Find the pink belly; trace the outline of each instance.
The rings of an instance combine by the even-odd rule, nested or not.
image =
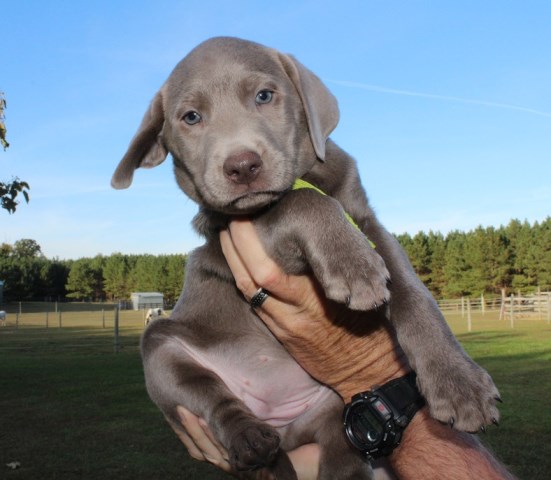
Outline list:
[[[230,352],[223,355],[219,352],[208,355],[195,348],[191,348],[183,342],[176,340],[197,363],[211,370],[220,377],[236,397],[242,400],[257,417],[277,428],[288,425],[311,408],[333,394],[331,390],[315,381],[281,348],[274,349],[272,345],[256,346],[255,351]]]

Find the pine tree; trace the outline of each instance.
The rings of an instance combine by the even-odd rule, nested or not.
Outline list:
[[[66,288],[68,292],[67,297],[82,300],[92,300],[96,291],[97,280],[96,277],[96,273],[92,267],[91,259],[87,258],[83,258],[72,263],[67,281]]]
[[[446,243],[444,237],[441,233],[430,231],[428,235],[428,243],[431,254],[429,264],[430,272],[427,285],[429,289],[436,298],[442,298],[442,296],[446,281],[444,270],[446,262]]]
[[[120,253],[115,253],[108,257],[107,258],[102,272],[104,283],[104,288],[106,296],[112,300],[120,300],[130,298],[130,292],[128,288],[128,283],[129,271],[127,257]]]
[[[446,246],[444,274],[445,282],[443,293],[445,297],[454,297],[471,294],[470,279],[472,269],[466,257],[467,249],[467,243],[466,234],[458,231],[454,231],[449,233],[446,239]]]

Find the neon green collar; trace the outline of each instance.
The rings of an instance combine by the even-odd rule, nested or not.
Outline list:
[[[310,183],[300,178],[297,178],[292,186],[292,190],[307,189],[311,189],[316,191],[322,195],[328,195],[317,187]],[[344,212],[345,216],[349,222],[357,229],[360,231],[362,231],[352,217],[346,212]],[[372,248],[375,248],[375,244],[370,240],[366,237]]]

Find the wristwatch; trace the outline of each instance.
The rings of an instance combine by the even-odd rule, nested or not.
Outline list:
[[[389,455],[400,443],[403,432],[417,411],[425,405],[425,400],[421,395],[416,385],[416,375],[414,371],[402,377],[391,381],[382,386],[376,386],[371,390],[356,394],[344,408],[344,424],[346,436],[352,445],[366,455],[370,460]]]

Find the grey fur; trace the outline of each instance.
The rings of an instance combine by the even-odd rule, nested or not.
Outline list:
[[[135,168],[157,166],[171,153],[177,182],[183,191],[201,206],[193,225],[208,241],[190,255],[183,292],[170,319],[159,319],[146,329],[141,343],[148,392],[170,422],[178,428],[177,404],[203,417],[230,454],[230,462],[249,479],[248,470],[266,467],[279,479],[297,478],[284,451],[313,440],[322,446],[321,479],[370,478],[370,467],[346,444],[341,426],[342,402],[329,388],[317,385],[293,360],[254,313],[236,288],[220,248],[218,233],[233,215],[251,214],[270,255],[289,273],[313,272],[330,300],[348,305],[349,327],[368,335],[371,317],[387,314],[412,368],[417,372],[419,388],[427,400],[432,416],[461,430],[476,431],[500,417],[494,403],[499,394],[489,375],[469,358],[453,336],[430,293],[419,280],[395,238],[384,229],[369,206],[353,159],[327,138],[339,120],[337,102],[320,80],[292,57],[251,42],[222,37],[203,42],[178,64],[153,101],[111,182],[116,189],[130,186]],[[319,399],[287,425],[269,426],[269,412],[262,421],[230,387],[235,378],[221,378],[216,372],[229,367],[245,380],[261,381],[269,404],[281,391],[312,388]],[[312,190],[289,191],[294,180],[301,177],[327,192],[325,197]],[[372,250],[362,234],[345,221],[343,207],[377,247]],[[273,97],[267,102],[256,94],[273,90]],[[190,111],[199,113],[202,120],[190,126],[197,118]]]

